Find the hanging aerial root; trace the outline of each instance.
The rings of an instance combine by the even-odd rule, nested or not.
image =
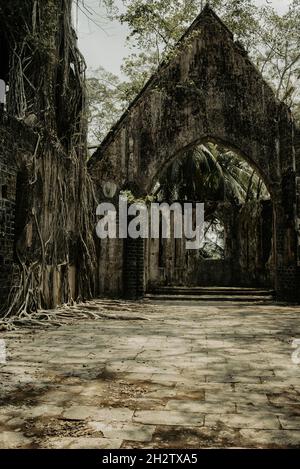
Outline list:
[[[40,316],[42,309],[53,308],[53,303],[68,304],[77,299],[87,300],[95,296],[96,254],[94,238],[94,214],[95,200],[93,183],[87,171],[87,132],[85,70],[84,60],[77,47],[76,36],[72,26],[72,0],[12,0],[0,3],[0,26],[9,47],[10,65],[7,113],[24,128],[32,141],[26,149],[20,148],[16,152],[16,166],[22,175],[27,174],[23,189],[26,206],[21,208],[25,219],[21,223],[22,227],[16,242],[18,246],[19,284],[12,289],[7,308],[0,312],[1,323],[26,323],[36,321],[53,322],[53,314]],[[75,273],[76,292],[72,289],[70,269],[79,266]]]

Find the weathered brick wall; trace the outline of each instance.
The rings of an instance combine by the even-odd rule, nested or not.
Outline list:
[[[17,174],[18,170],[17,157],[21,151],[24,157],[28,151],[33,151],[34,147],[34,137],[29,129],[25,127],[17,121],[8,118],[4,112],[0,109],[0,307],[6,302],[10,291],[13,286],[17,285],[18,279],[18,267],[14,257],[15,231],[16,193]]]
[[[4,303],[11,287],[13,267],[14,245],[15,211],[16,181],[16,169],[14,164],[11,160],[11,150],[8,146],[3,113],[1,113],[0,118],[0,306]]]
[[[16,182],[16,173],[14,169],[8,167],[5,163],[1,162],[1,148],[0,150],[0,302],[2,303],[6,298],[11,286],[13,265],[14,240],[15,218],[15,204]]]

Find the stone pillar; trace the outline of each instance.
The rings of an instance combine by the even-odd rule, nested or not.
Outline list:
[[[141,238],[140,238],[136,241],[137,247],[136,245],[137,265],[137,272],[136,277],[137,281],[136,294],[137,298],[143,298],[145,294],[145,260],[144,256],[145,246],[145,240]]]
[[[136,239],[129,238],[125,240],[124,259],[124,295],[126,299],[136,300],[143,297],[145,293],[144,270],[145,263],[144,260],[144,239],[140,238]]]
[[[296,190],[295,184],[296,182],[294,172],[290,171],[284,175],[282,183],[282,192],[280,197],[274,200],[274,227],[275,263],[276,267],[275,280],[276,297],[281,300],[292,301],[297,301],[300,299],[299,282],[299,268],[297,265],[297,237],[295,215],[295,203],[294,205]]]
[[[280,184],[275,184],[272,191],[272,197],[274,208],[274,237],[276,274],[275,275],[275,286],[278,299],[290,301],[300,299],[299,268],[297,265],[297,238],[296,221],[297,217],[296,190],[296,167],[294,141],[294,123],[291,113],[285,105],[281,104],[280,106],[277,118],[278,126],[278,139],[276,146],[278,152],[277,157],[280,173]]]

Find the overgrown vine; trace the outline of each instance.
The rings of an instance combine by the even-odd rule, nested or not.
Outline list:
[[[22,232],[18,234],[16,249],[18,268],[19,286],[13,289],[3,314],[2,322],[37,314],[43,308],[53,308],[59,303],[71,303],[79,299],[87,299],[93,296],[95,288],[95,265],[96,259],[93,235],[94,231],[93,221],[94,195],[93,186],[87,171],[87,137],[85,79],[85,62],[77,47],[75,33],[72,26],[72,0],[12,0],[0,2],[0,23],[9,49],[9,88],[7,100],[7,113],[25,125],[36,142],[32,154],[17,151],[16,162],[18,170],[28,175],[26,190],[27,207]]]

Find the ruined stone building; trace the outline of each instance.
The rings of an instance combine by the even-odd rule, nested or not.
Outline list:
[[[270,200],[252,207],[216,206],[225,226],[226,238],[225,259],[195,264],[185,260],[186,252],[181,253],[176,267],[174,240],[167,243],[164,265],[160,265],[158,243],[154,241],[146,242],[146,249],[141,240],[124,242],[111,240],[98,242],[99,293],[118,295],[126,294],[132,297],[141,295],[148,289],[162,284],[272,286],[279,297],[292,299],[297,295],[299,280],[298,253],[298,206],[296,202],[297,178],[299,171],[299,136],[290,111],[284,104],[276,99],[274,93],[251,62],[246,52],[234,39],[233,35],[210,8],[206,7],[181,39],[170,58],[162,64],[108,135],[89,162],[89,168],[100,200],[106,200],[101,187],[103,181],[114,182],[119,191],[129,189],[137,198],[152,194],[156,182],[173,160],[191,148],[202,143],[213,142],[231,149],[251,166],[261,177],[270,195]]]
[[[71,23],[71,0],[35,1],[1,1],[0,6],[0,238],[0,288],[1,304],[16,312],[54,306],[61,303],[101,295],[139,297],[156,285],[175,284],[198,285],[232,285],[267,286],[275,289],[278,297],[297,298],[299,289],[298,211],[297,184],[300,168],[300,138],[289,109],[276,99],[271,88],[262,78],[232,34],[210,8],[205,8],[180,41],[167,62],[163,63],[109,134],[87,164],[85,104],[84,62],[76,46],[76,38]],[[232,150],[258,172],[270,195],[270,200],[247,206],[233,207],[221,201],[216,207],[226,231],[224,258],[200,264],[186,257],[184,249],[171,241],[165,244],[163,257],[159,241],[127,240],[97,240],[95,234],[97,203],[107,199],[103,191],[103,183],[112,182],[117,186],[115,202],[122,190],[130,190],[137,198],[151,194],[160,175],[173,161],[190,148],[204,142],[215,142]]]

